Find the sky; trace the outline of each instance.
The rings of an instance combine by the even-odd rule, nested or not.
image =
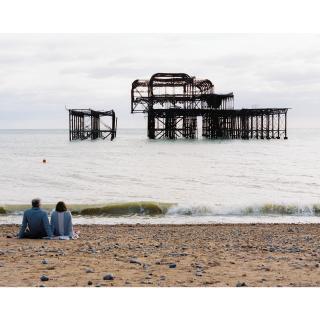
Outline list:
[[[266,107],[289,107],[288,122],[289,127],[320,127],[320,35],[301,34],[138,34],[0,34],[0,129],[41,129],[68,128],[68,116],[65,106],[70,108],[89,107],[99,110],[115,109],[117,115],[119,128],[146,128],[146,119],[144,115],[130,113],[130,91],[132,82],[136,79],[149,79],[155,72],[183,72],[196,77],[209,79],[215,84],[215,92],[220,93],[234,92],[235,98],[235,108]]]

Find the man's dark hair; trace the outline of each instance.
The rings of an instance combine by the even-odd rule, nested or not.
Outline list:
[[[32,200],[32,207],[36,207],[36,208],[40,207],[41,200],[38,198],[36,198]]]
[[[61,201],[57,203],[56,207],[56,211],[58,212],[62,212],[67,211],[67,208],[65,203]]]

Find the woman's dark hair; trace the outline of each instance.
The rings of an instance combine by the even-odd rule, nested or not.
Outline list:
[[[56,207],[56,211],[58,212],[62,212],[67,211],[67,208],[65,203],[61,201],[57,203]]]

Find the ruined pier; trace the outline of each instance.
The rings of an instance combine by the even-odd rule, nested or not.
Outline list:
[[[112,141],[116,137],[117,123],[117,119],[114,110],[104,111],[98,111],[90,109],[68,109],[69,113],[69,141],[78,140],[84,140],[89,139],[94,140],[100,138],[104,140],[108,138]]]
[[[278,139],[282,138],[287,139],[287,114],[288,108],[253,108],[234,109],[234,93],[222,94],[214,93],[214,86],[209,79],[197,79],[184,73],[156,73],[148,80],[136,80],[132,83],[131,96],[131,113],[147,113],[148,119],[148,136],[151,140],[164,138],[171,139],[183,138],[194,139],[198,137],[198,117],[202,117],[202,136],[211,139]]]

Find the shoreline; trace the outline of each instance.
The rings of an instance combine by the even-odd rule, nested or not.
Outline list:
[[[6,237],[18,231],[18,225],[0,225],[0,286],[59,286],[65,287],[74,286],[89,287],[96,286],[139,287],[143,286],[152,287],[174,286],[179,287],[234,287],[238,286],[259,287],[292,286],[320,286],[320,233],[319,224],[285,224],[281,223],[269,224],[231,224],[151,224],[87,225],[76,225],[75,229],[80,231],[80,239],[67,241],[14,239]],[[113,280],[102,280],[107,274],[112,274]],[[39,279],[43,274],[50,279],[44,282]]]

